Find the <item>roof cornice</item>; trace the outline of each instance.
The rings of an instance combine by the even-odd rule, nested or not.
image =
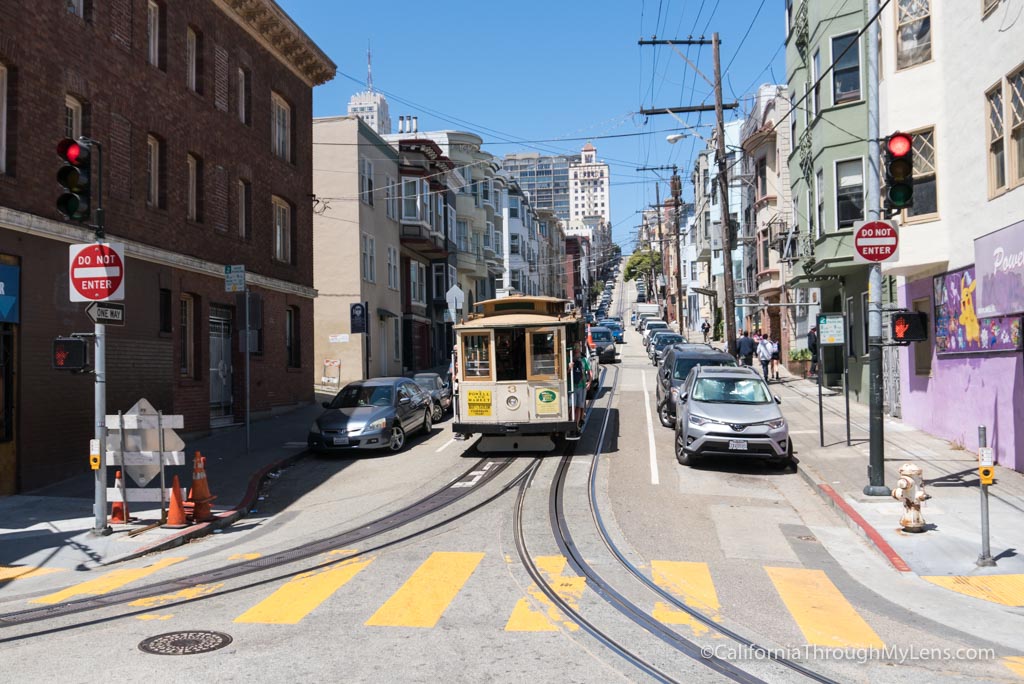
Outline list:
[[[215,4],[267,49],[310,87],[322,84],[333,79],[336,73],[336,66],[312,40],[273,0],[213,0]]]

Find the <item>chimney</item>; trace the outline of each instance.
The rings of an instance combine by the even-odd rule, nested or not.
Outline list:
[[[412,132],[415,132],[414,133],[418,132],[418,116],[413,116],[412,119]]]
[[[398,127],[398,133],[403,133],[404,131],[404,121],[405,117],[403,116],[399,116]]]

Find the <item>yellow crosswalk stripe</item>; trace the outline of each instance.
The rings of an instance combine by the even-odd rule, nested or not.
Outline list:
[[[354,558],[298,575],[289,581],[264,600],[258,603],[234,620],[237,623],[281,624],[296,624],[309,614],[372,562],[373,558],[366,559]]]
[[[925,576],[921,578],[947,589],[966,595],[1007,606],[1018,607],[1024,606],[1024,574],[1010,574],[1006,575],[974,576]]]
[[[213,593],[223,586],[224,582],[214,584],[202,584],[186,588],[174,593],[144,598],[131,602],[129,606],[151,608],[181,601],[193,600]]]
[[[1002,660],[1003,664],[1015,674],[1021,677],[1024,677],[1024,657],[1017,656],[1003,657]]]
[[[55,593],[35,599],[31,603],[50,604],[60,603],[77,596],[92,595],[101,595],[120,588],[130,583],[146,577],[165,568],[185,560],[183,557],[163,559],[152,564],[141,568],[114,570],[94,579],[75,585]]]
[[[884,643],[856,611],[822,570],[796,568],[764,567],[783,601],[807,640],[807,644],[835,647],[883,647]]]
[[[257,559],[261,557],[261,553],[237,553],[228,557],[228,560],[236,561],[241,560],[253,560]]]
[[[4,566],[0,565],[0,583],[15,580],[41,576],[63,571],[65,569],[59,568],[49,568],[26,566]]]
[[[565,616],[536,584],[532,584],[527,591],[530,596],[519,599],[505,627],[505,631],[557,631],[560,625],[574,632],[579,626]],[[535,557],[535,563],[554,592],[572,607],[577,609],[585,587],[585,578],[581,577],[563,575],[567,562],[564,556]],[[538,610],[534,605],[539,605],[543,610]]]
[[[660,587],[682,599],[686,605],[706,615],[716,622],[720,621],[720,605],[707,563],[653,560],[651,564],[653,581]],[[689,626],[695,636],[704,636],[710,631],[708,627],[685,612],[665,602],[656,602],[652,617],[665,624],[679,624]]]
[[[413,574],[399,590],[393,594],[365,624],[371,626],[433,627],[483,559],[484,553],[460,552],[434,552]]]

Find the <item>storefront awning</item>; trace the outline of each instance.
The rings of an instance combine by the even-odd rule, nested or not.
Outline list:
[[[718,293],[714,290],[707,289],[703,288],[693,287],[689,287],[688,291],[714,298],[718,298]]]

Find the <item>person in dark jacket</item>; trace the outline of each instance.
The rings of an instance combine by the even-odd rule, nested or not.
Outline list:
[[[752,338],[751,339],[746,331],[744,331],[742,336],[737,342],[737,354],[740,360],[741,365],[752,366],[756,346]]]
[[[807,337],[807,347],[811,354],[811,365],[810,374],[816,376],[818,373],[818,330],[817,326],[813,326],[809,331]]]

